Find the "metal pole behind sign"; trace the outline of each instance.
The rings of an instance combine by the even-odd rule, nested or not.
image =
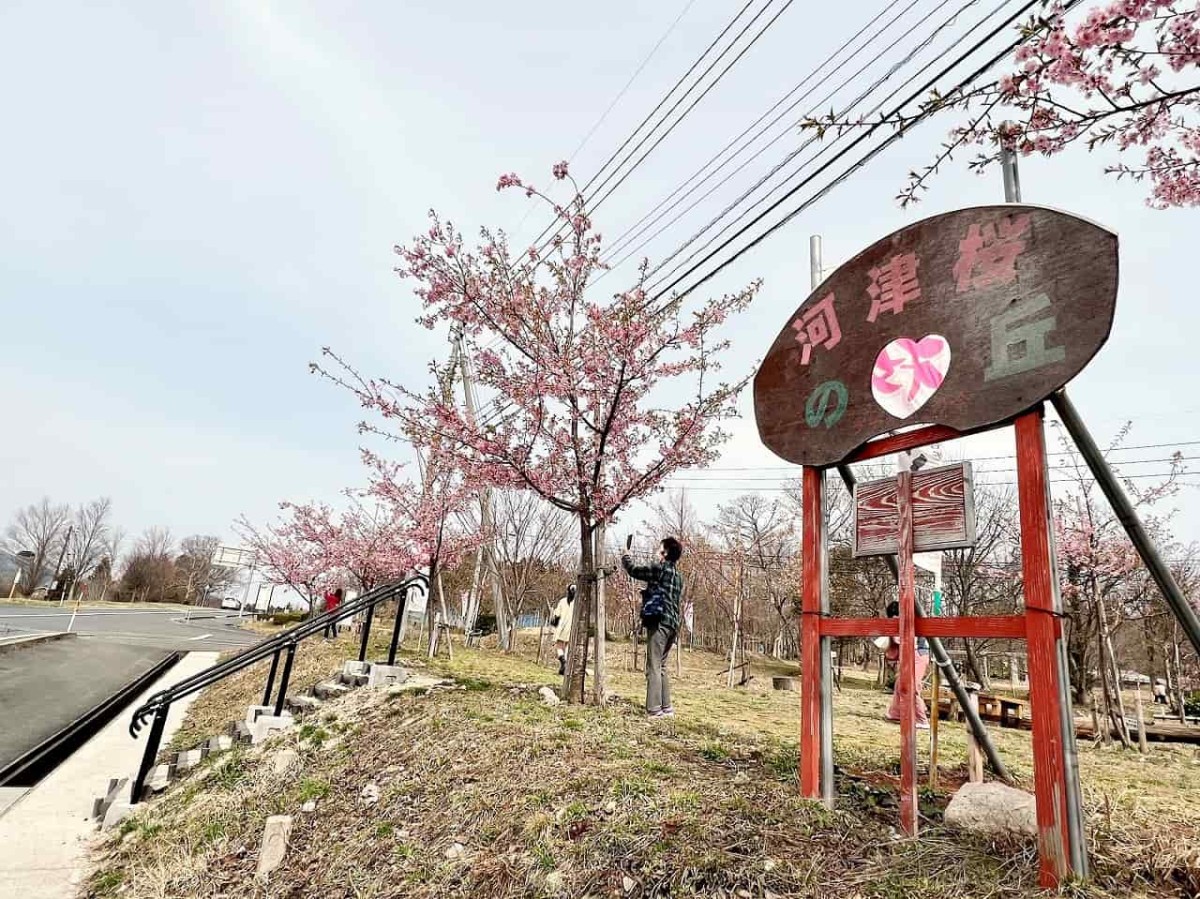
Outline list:
[[[820,774],[821,796],[827,805],[832,806],[835,795],[833,744],[833,680],[831,666],[832,638],[823,635],[820,640],[820,725],[821,767]],[[828,549],[828,526],[825,497],[827,493],[826,473],[822,471],[820,475],[821,503],[822,516],[819,543],[821,581],[819,606],[821,616],[826,617],[830,613]],[[815,290],[823,279],[823,262],[820,235],[812,235],[810,239],[810,286]]]
[[[1066,850],[1071,870],[1080,877],[1086,877],[1088,871],[1073,708],[1069,685],[1069,668],[1065,643],[1060,632],[1055,642],[1054,662],[1058,713],[1061,736],[1061,773],[1065,795],[1067,842]],[[1018,203],[1022,200],[1017,156],[1012,149],[1002,148],[1000,160],[1003,179],[1005,202]],[[1048,544],[1053,606],[1057,614],[1061,613],[1061,604],[1053,529],[1049,527]],[[1030,651],[1030,641],[1027,636],[1027,658],[1034,654]],[[1044,437],[1041,464],[1045,468]],[[1032,704],[1033,692],[1031,674],[1030,698]],[[1024,580],[1027,586],[1030,578],[1026,571]],[[1041,425],[1039,412],[1039,431]]]

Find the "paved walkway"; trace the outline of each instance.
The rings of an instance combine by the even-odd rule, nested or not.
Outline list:
[[[0,765],[7,764],[71,723],[147,671],[170,653],[161,649],[69,636],[54,641],[0,649]]]
[[[110,778],[134,776],[142,755],[146,728],[137,742],[128,735],[129,713],[152,693],[215,664],[217,653],[197,651],[186,656],[131,705],[40,783],[0,814],[0,896],[24,899],[71,899],[86,875],[88,840],[97,830],[90,816],[93,800],[104,793]],[[172,704],[163,741],[164,746],[179,727],[191,698]]]

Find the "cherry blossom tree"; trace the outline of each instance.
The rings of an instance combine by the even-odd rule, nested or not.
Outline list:
[[[1139,556],[1072,445],[1064,438],[1062,442],[1066,457],[1058,470],[1067,477],[1069,485],[1055,501],[1055,529],[1064,609],[1070,622],[1066,640],[1074,699],[1081,704],[1090,704],[1094,670],[1098,675],[1100,708],[1106,731],[1110,723],[1125,747],[1132,747],[1121,691],[1121,670],[1115,646],[1115,634],[1132,617],[1148,579]],[[1150,535],[1161,542],[1167,540],[1169,515],[1150,514],[1158,504],[1179,492],[1178,478],[1184,472],[1181,454],[1172,456],[1168,475],[1150,486],[1141,486],[1126,477],[1124,487]],[[1119,448],[1130,430],[1127,424],[1108,447],[1109,452]]]
[[[260,566],[272,577],[300,592],[310,604],[333,585],[347,580],[364,592],[422,567],[430,573],[431,582],[436,580],[439,564],[456,564],[464,550],[482,538],[477,532],[468,536],[453,527],[452,513],[463,508],[469,496],[465,490],[449,491],[439,479],[426,476],[421,486],[403,477],[402,466],[366,450],[361,454],[368,471],[368,486],[344,491],[349,505],[338,510],[325,503],[281,503],[282,519],[260,530],[243,518],[236,525],[239,534],[257,554]]]
[[[421,391],[384,379],[365,378],[328,350],[338,367],[324,373],[351,389],[362,403],[383,415],[383,425],[363,425],[369,430],[431,433],[444,459],[452,459],[467,485],[529,490],[576,519],[580,558],[577,608],[565,693],[571,701],[583,701],[586,646],[595,588],[595,533],[630,501],[654,492],[671,473],[713,461],[724,436],[718,423],[735,415],[735,400],[745,381],[714,383],[727,342],[716,338],[715,329],[750,302],[758,286],[705,302],[686,316],[676,300],[652,302],[647,292],[645,263],[629,288],[602,299],[588,285],[604,267],[600,260],[601,242],[576,187],[574,199],[562,206],[512,174],[500,177],[497,189],[518,189],[549,204],[556,216],[556,234],[545,243],[514,252],[503,232],[482,229],[480,246],[472,250],[452,224],[431,213],[430,229],[399,250],[400,274],[413,282],[425,309],[420,321],[427,327],[449,326],[472,350],[480,390],[494,399],[493,411],[476,419],[452,402],[442,382]],[[566,163],[554,166],[555,179],[569,180]],[[597,658],[596,679],[602,690],[604,665]]]
[[[984,148],[970,164],[977,172],[998,161],[1004,148],[1023,155],[1053,156],[1080,142],[1090,151],[1109,146],[1139,159],[1107,166],[1107,173],[1149,183],[1148,205],[1158,208],[1200,205],[1200,10],[1194,0],[1111,0],[1076,14],[1060,0],[1021,26],[1026,40],[1015,52],[1015,66],[999,77],[947,95],[935,94],[917,108],[884,120],[847,120],[836,115],[804,123],[818,132],[884,125],[906,130],[933,112],[951,109],[965,114],[966,121],[952,130],[933,163],[913,174],[898,197],[902,206],[917,201],[943,163],[965,146]]]

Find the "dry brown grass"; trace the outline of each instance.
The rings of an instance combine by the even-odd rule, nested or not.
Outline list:
[[[898,731],[881,720],[887,697],[848,677],[837,698],[838,811],[832,812],[797,798],[795,786],[797,695],[771,691],[769,677],[780,666],[756,664],[750,685],[730,690],[719,679],[720,661],[702,653],[685,653],[674,722],[647,723],[636,708],[642,685],[640,672],[615,670],[610,683],[618,699],[610,708],[545,707],[532,694],[533,686],[559,680],[529,657],[456,647],[454,662],[439,658],[430,667],[458,679],[463,689],[421,697],[355,693],[263,750],[240,751],[210,764],[135,818],[105,844],[88,895],[142,897],[290,896],[373,897],[612,895],[639,896],[1020,896],[1036,894],[1036,858],[1030,845],[997,846],[967,838],[940,826],[944,795],[923,795],[924,831],[919,843],[895,838],[895,795],[886,789],[898,765]],[[1094,897],[1185,895],[1200,889],[1199,820],[1190,805],[1200,778],[1200,759],[1194,751],[1158,747],[1149,758],[1084,747],[1081,760],[1088,802],[1093,881],[1063,894]],[[214,723],[239,717],[261,691],[265,670],[207,692],[192,708],[191,733],[212,733]],[[288,860],[269,884],[251,884],[263,822],[270,813],[296,816]],[[304,649],[297,659],[297,685],[328,675],[355,647],[345,639]],[[1029,733],[998,730],[1000,749],[1019,776],[1029,780]],[[949,779],[960,773],[965,746],[958,727],[947,727],[943,744]],[[270,757],[283,743],[300,748],[300,766],[280,777],[271,773]],[[379,803],[367,806],[359,797],[368,782],[381,788]],[[609,656],[614,670],[623,666],[620,647]],[[299,811],[305,799],[317,799],[315,813]]]

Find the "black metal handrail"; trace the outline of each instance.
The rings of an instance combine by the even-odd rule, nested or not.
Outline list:
[[[335,609],[313,617],[232,657],[150,696],[133,714],[129,728],[130,735],[136,738],[147,718],[153,715],[143,760],[131,792],[131,804],[140,801],[146,779],[156,759],[170,706],[174,702],[270,657],[272,661],[262,704],[269,706],[281,652],[286,654],[274,709],[275,715],[282,714],[296,648],[304,640],[340,621],[362,611],[366,612],[360,645],[359,660],[365,661],[372,620],[376,605],[398,596],[400,600],[388,655],[388,664],[394,663],[398,645],[401,622],[408,590],[414,587],[426,594],[428,579],[424,574],[417,574],[402,581],[382,585],[344,602]]]

